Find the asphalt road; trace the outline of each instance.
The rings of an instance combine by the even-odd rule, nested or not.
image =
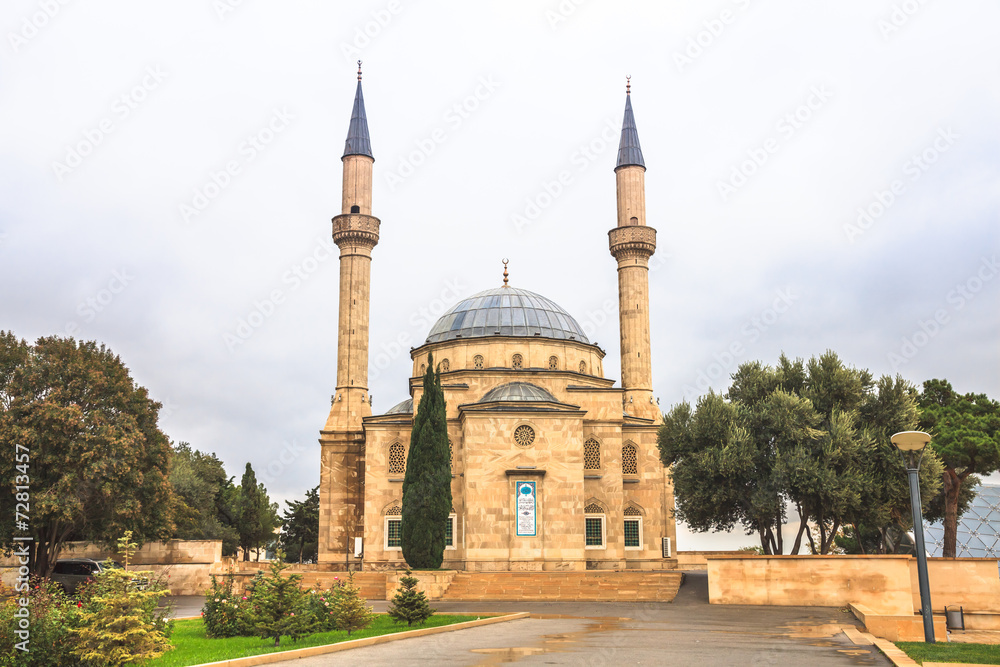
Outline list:
[[[344,665],[443,666],[496,665],[514,663],[529,665],[692,665],[703,667],[742,665],[753,667],[797,665],[819,666],[892,665],[875,647],[854,645],[841,633],[841,626],[858,626],[852,615],[837,608],[785,607],[759,607],[708,605],[706,573],[689,573],[674,603],[597,603],[435,602],[436,609],[449,612],[528,611],[541,617],[532,618],[280,663],[289,667],[320,667]],[[374,602],[375,610],[384,610],[388,602]],[[190,603],[200,605],[200,598]]]

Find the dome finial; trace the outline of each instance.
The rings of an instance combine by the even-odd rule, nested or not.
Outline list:
[[[627,75],[627,89],[626,91],[627,95],[630,95],[630,75]],[[360,62],[359,60],[359,64],[360,66]]]
[[[358,81],[361,82],[362,78],[362,70],[361,68],[362,64],[362,60],[357,60],[358,66]]]
[[[504,270],[503,274],[504,278],[504,287],[508,287],[508,275],[507,266],[509,261],[506,257],[502,261],[504,266]]]

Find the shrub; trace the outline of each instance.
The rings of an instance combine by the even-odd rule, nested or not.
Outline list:
[[[277,558],[270,565],[270,573],[260,579],[254,590],[250,606],[249,618],[256,634],[265,639],[274,639],[274,646],[279,646],[281,635],[290,636],[293,641],[317,631],[317,622],[309,607],[307,600],[309,594],[300,588],[301,575],[295,574],[286,577],[281,573],[289,567],[283,560],[280,551]]]
[[[78,625],[69,629],[75,640],[71,652],[84,663],[98,667],[115,667],[142,662],[155,658],[172,649],[168,637],[172,629],[172,622],[167,619],[169,610],[158,606],[159,600],[168,592],[162,579],[150,580],[153,572],[128,570],[129,560],[136,546],[131,540],[131,531],[126,531],[125,536],[119,540],[119,551],[124,555],[124,569],[110,568],[97,575],[94,581],[82,587]]]
[[[353,572],[349,572],[347,583],[342,585],[341,590],[334,603],[335,611],[333,615],[336,620],[336,627],[340,630],[346,630],[349,637],[353,630],[360,630],[369,626],[374,619],[374,613],[372,607],[368,606],[361,597],[359,588],[353,583]]]
[[[315,619],[317,624],[317,632],[337,630],[336,604],[344,589],[344,581],[335,576],[334,582],[327,591],[309,591],[306,599],[309,611]]]
[[[206,593],[206,601],[202,611],[203,620],[207,637],[220,638],[240,636],[252,636],[254,633],[248,622],[248,615],[250,603],[250,597],[235,590],[234,575],[230,572],[224,576],[221,582],[212,574],[211,579],[211,586]]]
[[[78,624],[79,609],[76,602],[72,601],[63,593],[60,586],[48,580],[33,577],[29,583],[29,590],[20,592],[7,590],[2,592],[3,597],[12,596],[0,606],[0,665],[24,667],[49,667],[53,665],[69,665],[75,662],[71,654],[72,640],[70,628]],[[30,629],[27,651],[20,650],[15,646],[23,640],[14,633],[20,620],[15,614],[21,608],[17,601],[23,597],[27,598]]]
[[[386,613],[398,623],[406,622],[409,627],[415,622],[421,624],[436,611],[429,606],[428,601],[424,592],[416,590],[418,579],[412,576],[411,570],[407,569],[400,581],[401,586],[394,595],[391,606]]]

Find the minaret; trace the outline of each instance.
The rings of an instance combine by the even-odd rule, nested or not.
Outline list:
[[[368,391],[368,363],[371,253],[379,238],[380,220],[371,215],[373,158],[361,85],[361,61],[358,61],[358,85],[343,158],[342,213],[332,219],[332,236],[340,251],[339,306],[337,346],[337,378],[328,419],[320,437],[321,453],[319,562],[354,563],[355,539],[363,535],[364,435],[362,419],[371,415],[371,397]]]
[[[627,86],[625,110],[616,168],[618,225],[609,232],[610,251],[618,264],[621,364],[624,411],[633,416],[658,419],[661,414],[653,399],[652,380],[648,274],[649,259],[655,252],[656,230],[646,225],[644,186],[645,167],[631,104],[629,80]]]
[[[371,415],[370,397],[368,393],[368,363],[371,253],[378,241],[380,220],[372,215],[373,159],[362,90],[360,60],[357,90],[342,162],[343,168],[342,213],[333,218],[333,240],[340,249],[340,274],[336,393],[333,398],[327,429],[361,430],[361,418]]]

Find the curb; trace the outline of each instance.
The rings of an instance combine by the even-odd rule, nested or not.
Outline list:
[[[919,665],[892,643],[884,639],[876,637],[868,633],[859,631],[847,632],[845,629],[845,635],[856,645],[874,645],[892,662],[895,667],[919,667]]]
[[[448,625],[434,628],[426,628],[341,642],[339,643],[278,652],[201,664],[191,667],[250,667],[258,665],[270,664],[391,642],[400,640],[437,634],[526,618],[531,615],[527,612],[520,612]]]

